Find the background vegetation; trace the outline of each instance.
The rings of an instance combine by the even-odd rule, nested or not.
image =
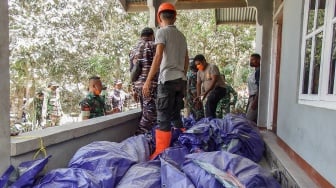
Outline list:
[[[115,79],[124,79],[125,87],[129,83],[128,68],[129,68],[128,57],[129,51],[138,39],[141,29],[147,26],[149,16],[147,12],[135,13],[125,13],[117,0],[106,1],[96,0],[89,1],[85,0],[9,0],[10,30],[10,78],[11,88],[10,92],[11,110],[17,117],[21,117],[24,98],[28,100],[34,97],[36,91],[43,90],[50,81],[55,81],[60,85],[63,110],[67,113],[79,111],[78,103],[86,88],[88,76],[99,75],[107,85],[112,86]],[[237,89],[244,89],[247,75],[249,71],[248,60],[249,54],[254,51],[255,27],[246,25],[215,25],[214,10],[178,10],[177,27],[186,35],[189,48],[190,58],[200,53],[205,55],[209,63],[216,63],[226,76],[227,81]]]

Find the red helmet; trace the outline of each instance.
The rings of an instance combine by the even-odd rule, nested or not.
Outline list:
[[[157,18],[159,23],[161,22],[160,15],[161,12],[166,11],[168,10],[173,11],[175,12],[175,16],[176,16],[176,10],[174,5],[170,3],[164,2],[166,3],[162,3],[159,7],[157,15]]]

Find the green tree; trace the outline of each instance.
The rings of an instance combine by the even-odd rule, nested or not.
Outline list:
[[[62,89],[61,95],[63,110],[67,113],[79,110],[78,103],[87,85],[87,78],[92,75],[99,75],[106,84],[111,86],[114,80],[119,79],[129,82],[129,69],[128,54],[138,40],[141,29],[147,26],[149,16],[148,12],[134,13],[128,13],[124,12],[118,0],[107,1],[61,0],[39,0],[33,1],[9,0],[10,56],[10,70],[12,111],[17,112],[19,118],[21,112],[24,98],[31,99],[37,90],[43,90],[49,81],[55,81],[59,83]],[[247,63],[249,55],[253,50],[253,42],[255,35],[255,28],[251,26],[237,25],[215,25],[214,10],[182,10],[178,12],[177,26],[187,36],[190,57],[202,52],[207,58],[209,62],[217,64],[226,76],[228,81],[235,87],[243,84],[248,71]]]

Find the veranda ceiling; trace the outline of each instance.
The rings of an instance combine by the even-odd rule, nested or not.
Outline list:
[[[217,24],[229,24],[233,23],[248,24],[256,24],[256,9],[247,6],[246,0],[176,0],[175,6],[178,10],[197,9],[215,9],[215,18]],[[148,11],[147,0],[119,0],[123,6],[125,11],[130,12],[135,12]]]

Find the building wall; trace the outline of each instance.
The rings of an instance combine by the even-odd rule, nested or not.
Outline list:
[[[8,25],[8,1],[0,1],[0,97],[1,95],[0,102],[0,146],[1,144],[0,151],[0,177],[8,167],[10,163],[10,156],[9,158],[10,151],[10,147],[9,140],[10,142],[9,119],[9,61],[9,48]]]
[[[278,136],[298,154],[332,184],[336,186],[336,168],[335,164],[336,148],[334,145],[336,142],[336,126],[335,119],[336,111],[299,104],[298,103],[300,72],[301,39],[303,10],[303,0],[284,0],[283,38],[282,41],[281,67],[279,89],[279,95],[277,131]]]

